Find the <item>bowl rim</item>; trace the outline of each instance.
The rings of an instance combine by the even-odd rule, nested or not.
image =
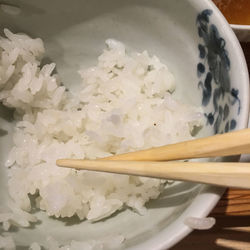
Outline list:
[[[241,30],[245,30],[250,31],[250,25],[235,24],[230,24],[231,28],[234,29]]]
[[[139,250],[143,249],[158,250],[163,250],[168,249],[176,244],[193,231],[192,229],[187,226],[183,223],[184,219],[188,216],[193,216],[202,218],[207,216],[212,210],[215,207],[225,190],[225,188],[207,185],[202,185],[203,187],[198,195],[194,199],[192,202],[174,223],[176,225],[175,234],[167,238],[166,236],[171,225],[155,235],[143,243],[139,243],[137,246],[129,248],[131,250]],[[246,62],[244,54],[239,42],[235,34],[227,21],[223,15],[214,3],[210,0],[197,1],[195,0],[187,0],[193,7],[197,12],[197,13],[205,9],[211,9],[214,11],[214,15],[216,22],[223,26],[223,35],[226,31],[227,41],[229,41],[232,48],[239,58],[241,70],[240,75],[242,86],[243,99],[245,103],[244,108],[242,111],[241,119],[238,122],[238,129],[242,129],[247,128],[248,124],[249,114],[249,76]]]

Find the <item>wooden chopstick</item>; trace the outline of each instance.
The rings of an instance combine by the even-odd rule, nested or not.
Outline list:
[[[245,188],[250,188],[250,163],[229,163],[207,162],[169,162],[137,161],[117,161],[95,160],[61,159],[56,162],[58,166],[73,168],[80,170],[81,169],[114,173],[135,175],[168,179],[175,180],[179,180],[197,182],[228,187]]]
[[[197,158],[201,158],[221,156],[225,156],[245,154],[250,153],[250,129],[246,129],[237,131],[218,135],[183,142],[150,149],[123,154],[113,156],[109,157],[103,158],[103,160],[122,160],[145,161],[163,161],[176,160]]]

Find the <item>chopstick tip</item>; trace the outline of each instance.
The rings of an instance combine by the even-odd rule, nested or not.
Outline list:
[[[57,159],[56,161],[56,165],[60,167],[65,167],[65,159]]]

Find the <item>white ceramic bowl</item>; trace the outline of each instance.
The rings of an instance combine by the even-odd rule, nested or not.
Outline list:
[[[21,12],[12,14],[1,11],[0,32],[6,27],[15,32],[25,32],[35,37],[41,37],[45,42],[48,57],[57,63],[57,69],[67,87],[72,88],[78,84],[78,79],[75,74],[81,65],[89,66],[94,62],[104,47],[104,41],[108,38],[118,39],[134,50],[139,51],[146,49],[152,54],[158,55],[169,67],[174,74],[179,85],[176,95],[185,101],[197,105],[202,105],[207,123],[200,135],[209,135],[247,127],[249,101],[248,74],[243,54],[237,39],[226,21],[222,15],[209,0],[198,1],[194,0],[179,1],[165,0],[130,0],[126,1],[118,0],[75,0],[71,1],[61,0],[30,1],[26,0],[10,0],[9,3],[20,7]],[[106,235],[117,233],[123,234],[126,239],[122,247],[128,249],[165,249],[171,247],[192,231],[183,221],[189,216],[206,217],[216,204],[224,190],[221,188],[191,183],[178,183],[166,189],[160,198],[148,204],[148,212],[144,217],[127,210],[119,213],[104,221],[92,224],[86,221],[80,223],[49,218],[42,212],[36,213],[42,223],[30,228],[10,232],[19,246],[26,246],[35,241],[43,244],[47,235],[52,236],[62,243],[66,243],[72,239],[79,240],[97,239]],[[8,200],[6,184],[6,173],[3,166],[8,152],[12,145],[11,138],[14,124],[9,118],[9,111],[1,106],[0,112],[2,133],[0,139],[0,196],[2,205]],[[65,226],[66,222],[71,226]]]

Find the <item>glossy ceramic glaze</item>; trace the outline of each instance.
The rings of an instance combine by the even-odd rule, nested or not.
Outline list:
[[[241,109],[241,101],[239,97],[239,90],[237,86],[232,86],[230,77],[231,65],[231,61],[229,57],[229,54],[226,48],[226,41],[221,35],[216,25],[210,21],[214,12],[210,9],[206,9],[199,14],[197,18],[198,29],[198,33],[202,40],[199,46],[198,44],[200,61],[197,65],[197,74],[200,80],[198,86],[202,91],[202,104],[204,107],[211,106],[205,114],[207,120],[207,124],[213,127],[214,133],[224,133],[235,129],[237,125],[237,118],[230,116],[230,113],[240,115]]]
[[[147,49],[150,54],[156,54],[162,61],[166,63],[174,74],[178,85],[175,96],[183,101],[203,107],[207,123],[199,136],[209,135],[247,127],[248,116],[248,104],[249,95],[247,70],[242,51],[236,38],[229,25],[213,3],[208,0],[189,0],[183,1],[161,0],[157,1],[147,0],[105,0],[101,1],[95,0],[56,0],[50,1],[6,0],[1,2],[20,7],[20,12],[15,15],[1,11],[0,31],[6,27],[15,32],[24,32],[35,37],[40,37],[44,40],[47,51],[46,61],[55,61],[57,65],[57,70],[66,86],[76,92],[80,79],[76,73],[80,67],[93,65],[104,47],[104,43],[107,38],[114,38],[123,42],[128,46],[129,50],[141,51]],[[42,212],[36,212],[37,216],[41,222],[28,229],[21,229],[10,233],[15,239],[21,249],[36,241],[45,245],[47,234],[64,243],[68,243],[71,239],[80,240],[96,239],[109,235],[120,233],[124,235],[126,239],[121,249],[165,249],[170,247],[187,235],[192,230],[183,223],[187,216],[205,217],[215,205],[223,192],[221,188],[190,183],[177,183],[167,188],[159,199],[151,202],[147,205],[148,211],[145,216],[141,216],[129,210],[123,211],[103,221],[92,224],[86,221],[80,223],[76,218],[65,220],[58,220],[48,217]],[[1,118],[0,157],[0,191],[1,205],[5,204],[8,198],[6,191],[6,171],[3,167],[6,156],[12,144],[11,138],[14,125],[10,111],[1,106],[0,113]]]

